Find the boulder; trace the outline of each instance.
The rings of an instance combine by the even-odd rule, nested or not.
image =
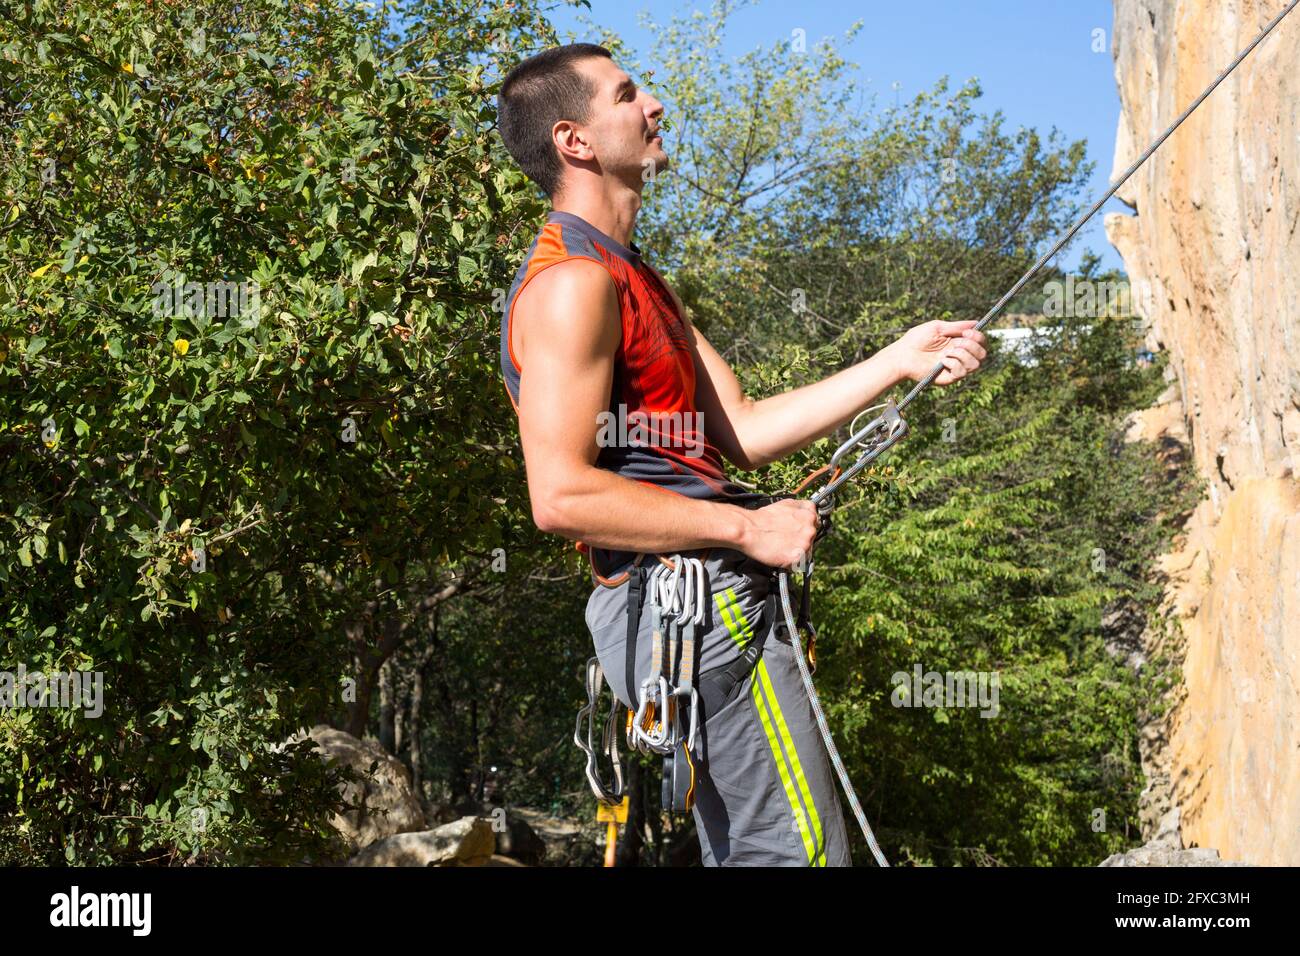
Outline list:
[[[1250,864],[1221,860],[1217,849],[1201,848],[1178,850],[1163,846],[1152,846],[1148,845],[1124,853],[1112,855],[1099,865],[1103,867],[1195,867],[1218,866],[1246,866]]]
[[[532,866],[540,866],[546,857],[548,850],[547,844],[537,833],[522,814],[514,809],[499,808],[494,812],[490,811],[488,815],[496,832],[496,853],[514,859],[525,865]]]
[[[405,867],[444,866],[482,866],[490,864],[494,856],[496,836],[489,821],[480,817],[470,816],[435,829],[397,834],[373,843],[347,861],[347,866],[401,866]]]
[[[348,783],[343,788],[344,797],[359,808],[334,816],[332,822],[354,852],[398,834],[424,831],[427,825],[420,802],[413,788],[409,771],[399,760],[387,753],[374,738],[359,740],[346,732],[321,724],[312,728],[309,733],[323,757],[338,760],[352,767],[365,779],[364,783]]]
[[[553,866],[600,866],[602,859],[602,852],[597,845],[604,835],[604,826],[593,823],[585,824],[533,809],[517,807],[509,811],[510,819],[516,819],[528,828],[529,832],[542,844],[543,850],[540,862]],[[531,847],[530,839],[524,846]],[[529,854],[535,853],[534,849],[528,849]]]

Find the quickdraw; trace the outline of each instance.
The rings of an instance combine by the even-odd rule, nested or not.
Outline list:
[[[617,744],[620,727],[620,701],[611,693],[611,706],[601,733],[600,751],[608,758],[612,768],[613,780],[608,785],[599,773],[595,735],[597,707],[605,683],[604,674],[597,657],[593,656],[587,661],[585,685],[589,702],[578,712],[573,740],[586,755],[585,771],[592,790],[598,801],[597,820],[606,824],[606,847],[604,866],[612,868],[615,864],[618,827],[627,821],[629,800],[626,794]]]
[[[693,752],[696,743],[700,708],[696,677],[696,627],[704,623],[709,593],[703,561],[674,554],[670,566],[661,564],[652,571],[648,581],[652,630],[652,658],[650,672],[640,686],[636,710],[628,720],[628,744],[644,753],[654,752],[665,756],[661,796],[664,807],[674,813],[688,813],[694,805],[695,783]]]
[[[837,492],[861,471],[907,436],[910,430],[901,413],[945,371],[941,361],[898,404],[892,399],[861,412],[850,425],[851,437],[838,447],[827,465],[810,474],[792,493],[782,493],[753,501],[746,507],[759,508],[778,500],[794,498],[815,488],[810,497],[821,520],[812,548],[792,569],[802,575],[799,611],[796,615],[790,599],[790,572],[778,568],[773,574],[786,628],[794,645],[796,662],[825,745],[841,785],[876,861],[883,867],[889,866],[872,832],[831,735],[811,675],[816,666],[816,632],[810,620],[810,592],[815,544],[830,531]],[[695,767],[689,765],[689,787],[684,790],[677,776],[687,777],[677,755],[690,752],[666,747],[694,741],[698,694],[689,680],[672,685],[660,670],[660,616],[655,617],[655,663],[651,676],[642,686],[638,712],[628,711],[629,744],[665,754],[664,806],[680,813],[690,809]],[[976,324],[974,330],[982,331],[1101,208],[1300,2],[1292,0],[1112,185]],[[606,788],[595,770],[592,721],[603,677],[594,657],[588,663],[588,705],[579,713],[579,731],[585,715],[589,720],[585,742],[576,730],[575,741],[588,755],[588,777],[603,808],[622,796],[622,780],[611,729],[618,708],[616,699],[602,741],[615,766],[615,787]],[[657,616],[668,610],[670,625],[685,623],[702,604],[679,605],[676,587],[686,561],[675,555],[668,585],[664,586],[664,567],[651,572],[650,588]],[[627,687],[634,686],[633,664],[641,600],[641,569],[635,565],[629,582]],[[754,665],[763,641],[755,640],[724,675],[739,682]],[[884,410],[859,431],[855,428],[859,418],[878,409]],[[682,707],[690,708],[690,733],[682,735]],[[841,462],[858,449],[858,456],[845,468]],[[702,568],[696,586],[704,588]],[[689,654],[693,666],[693,629]],[[807,652],[800,636],[807,638]]]
[[[601,734],[600,752],[608,757],[612,765],[613,781],[607,785],[599,773],[595,738],[596,708],[605,683],[603,671],[598,658],[594,656],[587,661],[585,685],[589,702],[578,712],[573,740],[587,756],[585,771],[592,789],[600,803],[612,806],[624,798],[624,784],[616,740],[620,731],[620,708],[618,699],[611,693],[611,707]]]

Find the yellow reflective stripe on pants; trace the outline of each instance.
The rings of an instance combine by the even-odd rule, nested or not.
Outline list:
[[[720,592],[714,595],[715,602],[733,640],[738,645],[743,647],[752,636],[752,629],[746,624],[743,630],[736,625],[734,615],[730,613],[730,608],[739,602],[733,589],[729,588],[724,592]]]
[[[800,835],[812,866],[826,866],[825,842],[820,819],[803,771],[800,760],[787,726],[764,659],[760,657],[754,672],[756,676],[751,682],[751,691],[788,800],[800,830]],[[738,645],[753,637],[752,627],[744,616],[733,588],[727,588],[725,602],[722,594],[714,595],[717,606],[732,638]]]

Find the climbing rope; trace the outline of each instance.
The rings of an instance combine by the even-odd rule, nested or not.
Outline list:
[[[786,629],[790,635],[795,652],[795,657],[807,695],[829,756],[836,771],[839,781],[876,860],[881,867],[890,867],[870,827],[832,737],[805,659],[802,645],[799,638],[799,630],[790,602],[787,573],[779,571],[777,577]],[[805,625],[815,638],[810,621]]]

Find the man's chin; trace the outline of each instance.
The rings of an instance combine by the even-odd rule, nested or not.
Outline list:
[[[642,186],[650,182],[669,167],[670,161],[667,153],[660,147],[656,146],[644,154],[635,166],[629,164],[625,170],[628,182],[637,181]],[[624,171],[620,171],[619,178],[623,178],[622,174]]]

